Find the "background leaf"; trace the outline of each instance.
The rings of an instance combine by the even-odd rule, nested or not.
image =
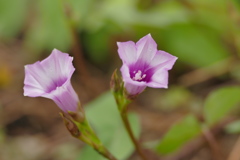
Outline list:
[[[14,1],[16,0],[0,0],[0,37],[2,40],[12,38],[18,34],[18,33],[23,27],[26,20],[27,10],[29,9],[27,9],[29,5],[28,0]]]
[[[167,154],[171,153],[175,151],[185,144],[187,142],[197,136],[201,131],[201,127],[197,119],[193,115],[189,115],[177,123],[172,126],[169,130],[164,136],[160,142],[157,146],[157,152],[163,154]]]
[[[162,43],[167,51],[177,56],[180,60],[192,65],[192,66],[199,67],[207,66],[215,63],[228,57],[228,52],[221,43],[218,38],[217,35],[213,34],[210,30],[205,30],[193,24],[187,23],[183,23],[181,24],[177,24],[167,28],[163,30],[162,34],[161,35]]]
[[[110,151],[114,155],[121,160],[125,159],[130,156],[133,151],[134,151],[134,147],[132,143],[125,130],[123,125],[113,97],[110,92],[104,94],[86,106],[86,111],[87,117],[103,143]],[[80,155],[79,160],[86,159],[103,160],[101,159],[105,159],[95,151],[88,146],[85,146]],[[137,115],[135,114],[129,114],[129,119],[133,130],[136,137],[139,137],[140,131],[140,127]]]
[[[240,100],[239,96],[240,94],[240,87],[239,87],[233,86],[235,87],[227,87],[221,88],[217,90],[212,92],[207,98],[204,105],[204,114],[206,121],[209,125],[211,125],[222,119],[224,117],[235,107],[239,104]]]
[[[240,120],[236,121],[235,121],[229,124],[225,127],[225,130],[229,133],[235,134],[239,134],[240,132]]]
[[[38,10],[37,15],[38,17],[32,27],[29,31],[27,35],[26,44],[30,47],[39,51],[43,50],[44,49],[52,50],[53,48],[57,48],[62,51],[66,51],[70,48],[72,39],[71,38],[70,26],[70,22],[67,18],[64,11],[64,7],[62,1],[56,0],[42,0],[37,2],[38,4],[37,8]],[[33,42],[36,45],[32,46]]]

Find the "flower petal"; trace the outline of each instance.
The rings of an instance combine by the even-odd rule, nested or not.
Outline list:
[[[122,75],[124,83],[124,86],[127,91],[129,95],[136,95],[140,93],[146,88],[146,84],[148,83],[144,82],[135,81],[130,78],[129,69],[127,65],[123,64],[123,65],[120,70],[121,70]]]
[[[174,64],[177,59],[178,58],[164,51],[158,51],[151,62],[151,66],[153,66],[149,68],[153,69],[153,74],[150,81],[148,82],[147,86],[155,88],[167,88],[168,86],[168,70],[172,69],[172,68]]]
[[[135,95],[141,93],[147,86],[155,88],[168,88],[168,71],[172,68],[174,64],[178,57],[173,56],[166,52],[157,50],[157,44],[153,39],[150,34],[148,34],[139,40],[136,44],[136,48],[134,48],[134,44],[132,41],[126,42],[126,46],[122,45],[125,43],[118,43],[119,48],[118,52],[120,57],[123,61],[123,65],[121,69],[123,79],[125,88],[129,95]],[[130,55],[129,53],[135,53]]]
[[[65,112],[70,111],[77,111],[78,107],[79,100],[77,95],[72,86],[70,80],[73,73],[75,69],[72,64],[73,58],[67,54],[61,52],[56,49],[54,49],[51,54],[47,58],[40,62],[39,61],[33,64],[25,66],[24,92],[24,96],[37,97],[39,96],[51,99],[58,105],[61,110]]]
[[[46,92],[49,85],[53,81],[49,78],[51,77],[46,76],[45,72],[40,62],[36,62],[36,63],[30,65],[26,65],[25,68],[24,90],[24,94],[25,96],[29,96],[33,97],[40,96],[41,94]],[[33,95],[31,94],[34,93]]]
[[[127,63],[125,64],[129,65],[133,63],[136,62],[137,58],[137,54],[136,50],[135,43],[131,41],[127,41],[129,42],[117,42],[118,47],[118,51],[119,55],[123,62],[123,63]]]
[[[152,38],[150,34],[147,35],[142,38],[136,43],[137,51],[138,61],[143,61],[147,64],[151,62],[152,58],[153,58],[157,51],[157,45],[153,38]]]
[[[61,110],[65,112],[70,111],[77,111],[78,105],[79,100],[78,97],[71,84],[69,80],[67,83],[66,83],[62,86],[58,87],[50,93],[47,93],[41,96],[43,97],[51,99],[56,103]]]
[[[58,86],[60,86],[70,79],[75,69],[72,65],[72,60],[74,59],[67,54],[54,49],[51,55],[42,61],[40,63],[39,61],[33,64],[27,65],[25,67],[25,74],[24,85],[25,83],[24,90],[24,95],[33,97],[40,96],[44,93],[46,92],[50,92]]]
[[[137,95],[144,91],[144,90],[147,86],[146,85],[144,86],[134,85],[130,83],[125,83],[124,85],[127,91],[128,95],[131,95],[129,96],[134,95],[132,96]],[[141,83],[140,81],[139,83]]]
[[[162,70],[159,70],[152,75],[151,80],[151,81],[147,83],[148,88],[149,87],[156,88],[168,88],[168,70],[164,69],[160,69]]]
[[[155,55],[152,60],[151,63],[151,67],[152,67],[160,69],[160,68],[164,68],[168,70],[172,69],[172,68],[174,64],[177,59],[178,58],[164,51],[159,50]]]
[[[72,64],[73,58],[74,57],[70,57],[67,53],[63,53],[60,51],[56,49],[54,49],[49,57],[40,62],[42,66],[44,66],[46,76],[47,76],[52,80],[55,85],[60,86],[68,79],[70,79],[75,69]]]
[[[123,64],[120,70],[122,74],[123,79],[125,82],[125,79],[132,79],[130,78],[130,74],[129,67],[125,64]]]
[[[34,77],[30,75],[27,75],[29,76],[26,75],[30,73],[26,72],[25,80],[24,81],[24,85],[25,83],[23,90],[24,88],[24,96],[35,97],[36,97],[40,96],[45,93],[45,92],[42,87],[42,84],[41,86]]]

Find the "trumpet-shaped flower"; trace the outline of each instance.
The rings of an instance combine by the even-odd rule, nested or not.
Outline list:
[[[123,63],[121,70],[125,88],[129,95],[133,96],[138,94],[142,92],[146,87],[159,88],[168,88],[168,72],[172,67],[177,59],[178,58],[164,51],[157,50],[157,45],[153,39],[150,34],[148,34],[139,40],[136,44],[132,41],[122,42],[117,42],[119,55]]]
[[[24,96],[35,97],[43,97],[51,99],[56,103],[61,110],[65,112],[70,111],[77,111],[79,101],[78,97],[71,84],[70,80],[73,73],[75,69],[72,64],[73,58],[67,54],[60,51],[56,49],[54,49],[49,57],[41,61],[29,65],[25,65],[25,69],[24,90]]]

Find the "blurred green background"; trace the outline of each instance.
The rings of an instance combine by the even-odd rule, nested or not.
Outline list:
[[[132,107],[132,111],[137,113],[142,128],[141,135],[142,142],[158,141],[175,121],[183,117],[188,113],[201,114],[203,101],[207,94],[217,88],[230,85],[239,85],[240,79],[240,67],[239,63],[240,49],[240,1],[236,0],[99,0],[0,0],[0,141],[0,160],[14,159],[36,160],[81,159],[79,151],[83,144],[70,137],[64,127],[58,114],[58,109],[52,101],[41,98],[31,98],[23,97],[22,92],[24,73],[24,65],[43,59],[55,48],[74,56],[74,64],[78,71],[73,75],[72,83],[78,93],[82,103],[86,105],[105,92],[109,89],[108,85],[111,75],[115,68],[120,68],[121,62],[118,56],[116,41],[137,41],[150,32],[158,45],[158,49],[166,51],[178,57],[177,63],[170,73],[169,90],[149,89],[143,93]],[[229,154],[231,148],[236,140],[237,135],[240,131],[239,122],[227,127],[229,132],[234,133],[231,137],[228,135],[222,136],[228,140],[228,149],[224,149],[225,156]],[[104,99],[94,105],[103,107],[110,104],[115,107],[113,102],[107,100],[113,97],[104,95]],[[237,120],[240,116],[240,110],[238,107],[229,119]],[[131,155],[133,149],[131,148],[122,154],[125,159]],[[212,155],[204,151],[205,160]],[[140,135],[140,129],[136,121],[136,129]],[[116,123],[108,124],[113,127]],[[106,133],[109,128],[104,128]],[[88,154],[88,149],[84,153]],[[136,158],[132,155],[131,159]]]

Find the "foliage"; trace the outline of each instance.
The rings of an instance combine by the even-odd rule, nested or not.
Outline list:
[[[136,41],[144,35],[150,33],[157,43],[160,50],[164,50],[178,57],[177,66],[170,74],[171,82],[175,87],[162,91],[165,95],[159,99],[155,97],[154,104],[159,105],[158,109],[164,106],[168,112],[187,106],[184,110],[187,114],[169,128],[155,147],[157,153],[166,155],[176,152],[187,143],[202,134],[202,126],[213,127],[229,116],[233,111],[237,110],[235,117],[239,119],[239,101],[240,89],[238,85],[229,87],[228,84],[239,84],[240,76],[239,58],[240,52],[240,40],[239,19],[240,5],[239,0],[228,1],[224,0],[174,0],[100,0],[25,0],[0,0],[0,35],[1,45],[20,44],[24,53],[32,53],[24,56],[38,59],[43,52],[55,48],[70,53],[74,43],[73,34],[79,39],[79,44],[82,48],[83,56],[87,62],[104,66],[108,72],[119,66],[111,64],[118,61],[116,46],[116,41],[125,41],[129,40]],[[86,107],[87,116],[102,141],[118,159],[127,159],[133,152],[134,148],[123,128],[114,100],[110,93],[106,93],[89,103]],[[11,72],[0,58],[0,85],[1,89],[8,85],[8,81],[13,81],[15,71]],[[86,145],[79,155],[78,159],[103,159],[98,154]],[[181,78],[186,77],[191,81],[197,78],[193,76],[189,76],[192,72],[197,73],[205,80],[199,84],[187,86],[181,83]],[[130,114],[129,116],[136,135],[140,136],[140,125],[136,114]],[[229,134],[240,132],[239,120],[224,127]],[[195,106],[191,101],[201,101],[198,105],[203,103],[197,114],[203,117],[200,122],[193,112]],[[228,65],[220,63],[218,67],[214,67],[211,71],[207,69],[224,60],[230,61]],[[223,70],[220,75],[212,75],[220,71]],[[203,100],[206,93],[210,94]]]
[[[26,36],[26,45],[35,49],[40,50],[45,49],[52,50],[52,48],[57,48],[64,51],[68,50],[71,46],[72,40],[71,30],[70,26],[69,21],[63,11],[64,11],[63,4],[58,0],[50,0],[52,1],[44,0],[40,0],[42,1],[37,1],[37,13],[38,17],[32,25]],[[36,46],[32,46],[32,42],[35,42]]]
[[[101,140],[108,149],[119,159],[127,159],[131,154],[134,150],[134,147],[125,130],[123,125],[115,102],[113,97],[109,91],[96,99],[86,106],[87,117],[93,126]],[[81,151],[80,155],[79,160],[84,159],[89,159],[100,160],[105,159],[97,153],[89,146],[85,146],[83,150]],[[129,115],[130,123],[137,138],[140,133],[140,128],[138,119],[137,115],[133,113]]]
[[[234,87],[223,87],[214,91],[210,93],[208,97],[206,98],[203,110],[203,114],[205,118],[205,122],[200,122],[195,115],[188,115],[183,119],[179,122],[172,126],[160,141],[156,148],[157,152],[163,154],[168,154],[180,149],[183,145],[191,140],[201,133],[205,126],[206,123],[210,128],[214,123],[218,123],[232,111],[240,102],[239,96],[240,94],[240,87],[232,86]],[[239,122],[235,122],[227,127],[228,132],[235,132],[239,131]]]
[[[57,48],[63,51],[69,50],[72,46],[72,37],[71,33],[72,29],[85,34],[82,38],[82,43],[86,44],[86,52],[93,61],[99,63],[104,63],[110,53],[109,40],[114,35],[120,34],[124,31],[132,36],[135,34],[140,35],[135,37],[137,39],[148,33],[152,33],[153,37],[157,39],[160,43],[162,48],[179,57],[179,61],[189,64],[195,67],[202,67],[210,65],[229,57],[229,52],[227,46],[223,45],[221,37],[229,38],[224,35],[233,34],[226,28],[234,26],[234,21],[229,20],[229,16],[226,12],[226,3],[223,1],[215,4],[207,1],[195,1],[185,0],[185,3],[174,1],[159,2],[144,10],[137,6],[142,3],[136,0],[132,1],[124,0],[117,0],[113,1],[105,0],[101,1],[89,0],[84,0],[80,1],[74,0],[54,0],[50,1],[44,0],[43,1],[37,0],[35,4],[27,0],[21,2],[1,1],[2,13],[0,19],[0,37],[11,38],[23,31],[26,35],[24,37],[26,46],[33,49],[37,52],[45,50],[52,50],[52,48]],[[24,24],[30,12],[34,12],[28,25]],[[30,10],[26,7],[32,8]]]
[[[239,134],[240,132],[240,120],[236,120],[238,121],[235,121],[227,125],[225,128],[228,133]]]
[[[231,111],[233,110],[233,108],[240,104],[240,98],[239,100],[240,91],[240,87],[232,86],[234,87],[227,87],[221,88],[211,93],[208,97],[205,102],[204,109],[204,114],[206,119],[206,123],[210,125],[212,125],[220,120],[225,116]]]
[[[11,0],[7,1],[1,0],[0,3],[0,34],[1,40],[8,40],[11,38],[12,38],[18,34],[23,27],[25,22],[26,22],[27,10],[28,6],[29,8],[28,0],[17,1]]]
[[[165,135],[162,139],[157,147],[157,151],[160,153],[165,154],[171,153],[171,152],[175,151],[188,141],[192,139],[198,135],[200,133],[201,129],[200,123],[197,120],[193,115],[189,115],[187,116],[179,122],[178,122],[174,125],[171,128]]]

